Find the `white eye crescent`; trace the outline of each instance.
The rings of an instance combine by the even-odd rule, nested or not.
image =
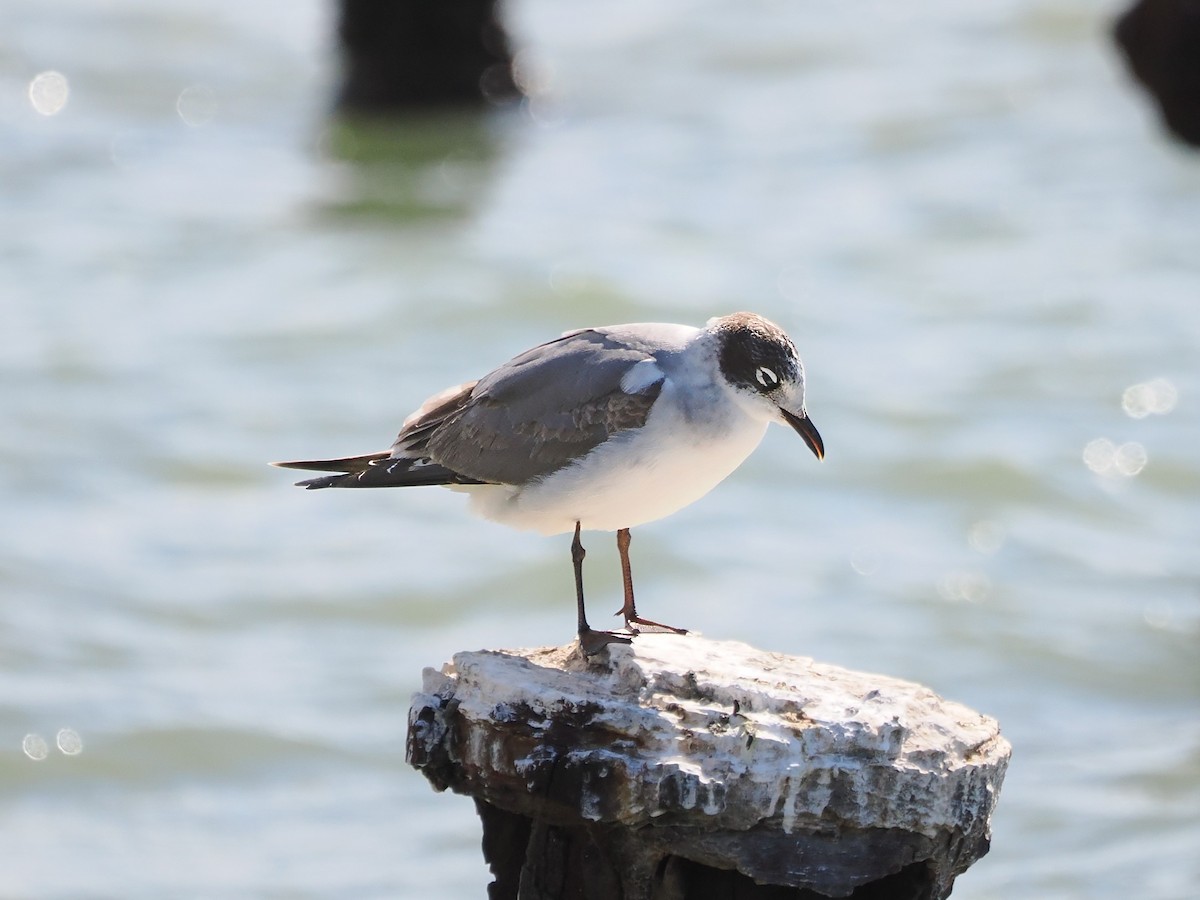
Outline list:
[[[774,371],[766,367],[761,366],[756,369],[755,375],[757,380],[762,387],[766,389],[771,389],[775,387],[779,384],[779,379]]]

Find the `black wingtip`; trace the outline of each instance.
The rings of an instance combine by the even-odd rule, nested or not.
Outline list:
[[[311,490],[336,487],[341,488],[369,488],[447,485],[478,485],[484,482],[431,462],[427,459],[392,458],[387,451],[365,456],[330,460],[274,462],[270,464],[277,467],[335,473],[295,482],[295,486]],[[388,465],[381,465],[381,461],[387,461]]]
[[[269,463],[269,465],[282,468],[350,474],[366,470],[376,461],[389,457],[390,451],[382,451],[374,453],[358,456],[329,459],[281,461]]]
[[[348,483],[352,485],[356,481],[356,476],[351,474],[334,474],[316,478],[303,480],[295,483],[295,486],[304,488],[307,490],[313,490],[333,487],[344,486]]]

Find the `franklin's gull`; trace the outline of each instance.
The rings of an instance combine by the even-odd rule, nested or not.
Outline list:
[[[824,455],[823,440],[806,413],[804,368],[793,343],[779,326],[751,312],[711,318],[703,329],[678,324],[642,323],[579,329],[524,352],[483,377],[435,394],[410,415],[389,451],[340,459],[272,463],[282,467],[338,473],[296,483],[308,489],[443,485],[469,494],[472,512],[500,523],[549,535],[571,532],[580,644],[588,655],[613,642],[628,643],[631,636],[590,629],[585,616],[580,529],[616,531],[624,588],[623,616],[627,630],[636,635],[638,626],[685,633],[637,615],[629,558],[630,528],[669,515],[704,496],[748,457],[773,421],[790,425],[820,460]]]

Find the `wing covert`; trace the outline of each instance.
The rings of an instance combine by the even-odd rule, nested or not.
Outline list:
[[[636,393],[622,390],[622,380],[632,367],[654,357],[603,332],[584,329],[526,351],[477,382],[464,402],[418,436],[425,452],[436,464],[484,482],[518,484],[552,473],[578,459],[618,431],[643,426],[662,388],[664,377],[638,377]],[[405,431],[423,428],[423,419],[416,419]],[[406,439],[403,431],[397,446]]]

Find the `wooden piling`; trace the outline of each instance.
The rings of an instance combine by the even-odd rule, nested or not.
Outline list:
[[[510,44],[494,0],[338,0],[338,33],[343,72],[337,107],[344,112],[380,115],[425,108],[513,102],[521,97],[513,76]]]
[[[957,876],[989,849],[989,823],[1011,751],[995,721],[916,684],[694,636],[643,634],[630,646],[617,645],[586,659],[573,647],[459,653],[440,671],[429,669],[409,713],[408,760],[438,788],[473,796],[483,825],[483,850],[495,878],[487,896],[522,900],[835,897],[944,898]]]

